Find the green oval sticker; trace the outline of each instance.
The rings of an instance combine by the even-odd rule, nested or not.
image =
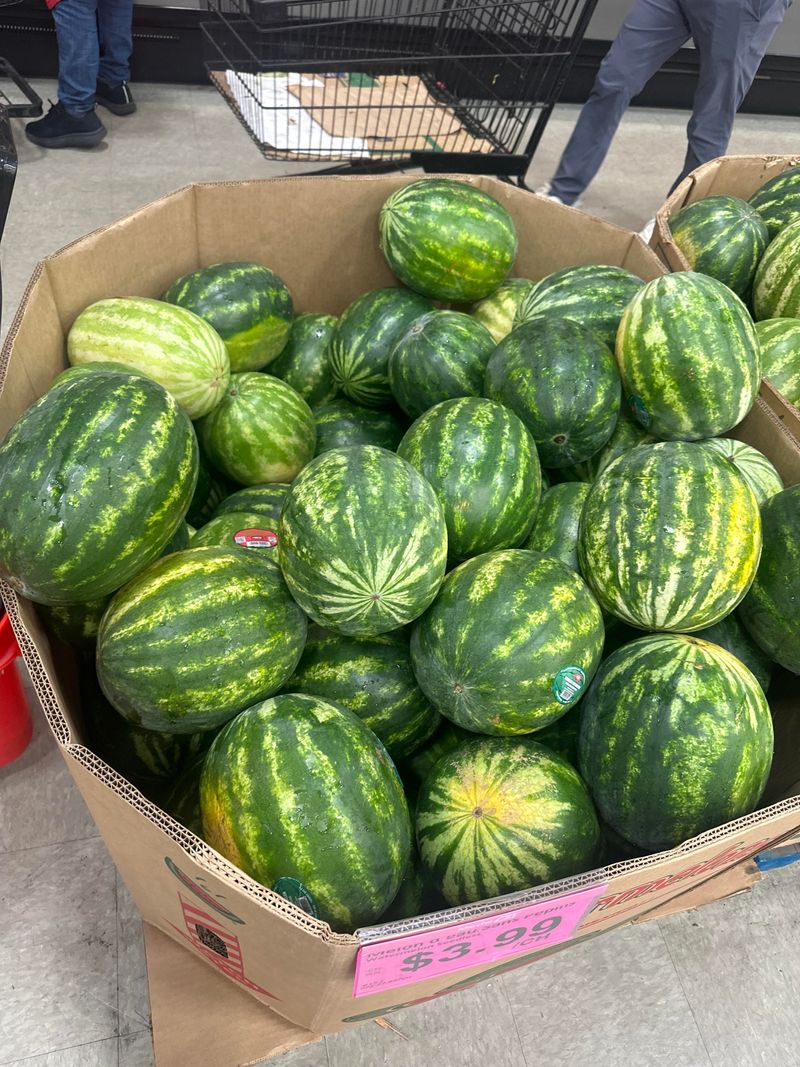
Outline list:
[[[552,689],[556,700],[561,704],[568,704],[576,700],[586,684],[586,677],[584,672],[579,666],[571,665],[560,669],[553,680]]]
[[[272,890],[299,907],[305,912],[317,918],[318,913],[315,901],[309,890],[298,880],[289,876],[285,876],[278,879],[274,884]]]

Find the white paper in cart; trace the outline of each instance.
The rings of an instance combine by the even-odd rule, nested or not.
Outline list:
[[[324,157],[369,157],[370,153],[367,142],[361,138],[334,136],[326,132],[299,103],[297,97],[289,92],[289,86],[316,87],[324,88],[324,82],[295,73],[248,74],[227,70],[226,79],[247,126],[259,141],[277,149]]]

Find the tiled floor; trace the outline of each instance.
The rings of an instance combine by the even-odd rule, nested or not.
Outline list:
[[[479,1067],[758,1067],[800,1067],[800,866],[770,872],[753,892],[688,913],[614,933],[462,993],[392,1015],[405,1040],[371,1023],[280,1059],[280,1067]],[[140,921],[59,755],[39,711],[34,742],[23,758],[0,772],[0,1067],[152,1067],[148,1004]],[[132,118],[105,117],[109,139],[93,152],[47,152],[30,146],[18,128],[19,175],[1,251],[6,327],[37,259],[72,239],[192,179],[256,177],[302,169],[265,163],[217,96],[211,89],[139,86],[140,111]],[[660,203],[683,157],[684,113],[636,111],[627,116],[606,165],[585,199],[585,209],[637,229]],[[739,118],[730,151],[775,153],[798,152],[797,119]],[[575,119],[575,108],[557,108],[529,177],[534,187],[548,177]],[[52,84],[40,84],[42,96],[55,95]]]

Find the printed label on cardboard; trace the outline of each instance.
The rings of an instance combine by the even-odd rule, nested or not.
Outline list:
[[[606,890],[606,883],[576,892],[436,930],[422,932],[362,946],[357,954],[354,997],[365,996],[445,974],[504,959],[526,950],[540,949],[569,939],[594,902]]]

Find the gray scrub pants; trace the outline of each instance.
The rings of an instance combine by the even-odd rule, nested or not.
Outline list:
[[[688,124],[688,148],[683,168],[672,188],[699,165],[726,152],[736,113],[750,87],[769,44],[792,0],[636,0],[600,67],[592,92],[583,108],[550,187],[551,193],[570,205],[583,192],[601,166],[622,117],[631,99],[640,92],[656,71],[692,37],[699,54],[700,70],[691,119]]]

